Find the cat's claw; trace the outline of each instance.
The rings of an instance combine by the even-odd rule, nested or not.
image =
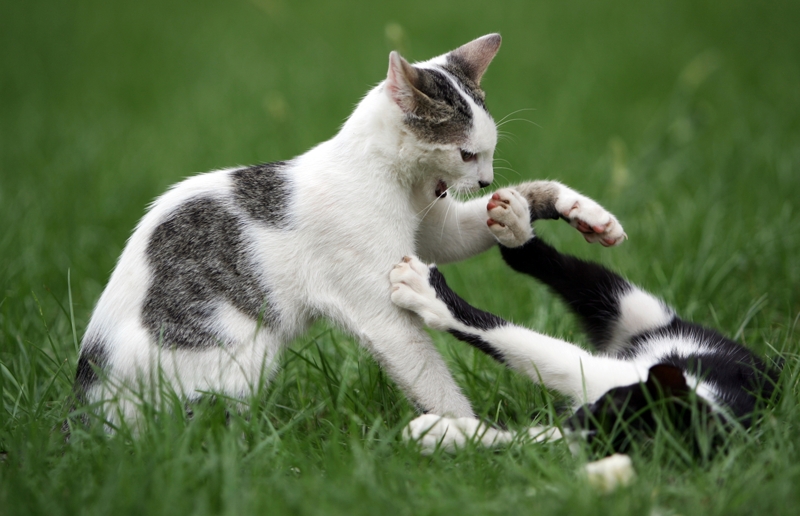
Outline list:
[[[531,227],[528,203],[524,196],[516,190],[511,188],[503,188],[494,193],[487,204],[487,213],[489,218],[487,224],[490,230],[498,241],[506,247],[517,247],[525,243],[533,237],[533,231]]]
[[[586,241],[590,243],[598,242],[602,245],[608,247],[616,245],[628,238],[621,225],[615,217],[596,202],[574,191],[562,192],[556,203],[556,208],[560,215],[572,226],[582,233]]]

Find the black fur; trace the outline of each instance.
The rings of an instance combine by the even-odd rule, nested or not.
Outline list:
[[[155,229],[146,250],[148,263],[153,273],[141,314],[143,324],[155,339],[167,346],[198,349],[226,343],[207,325],[217,302],[226,301],[247,315],[268,324],[276,315],[266,308],[267,292],[259,280],[259,274],[249,258],[242,234],[242,223],[221,201],[210,198],[198,198],[185,203]],[[262,172],[244,174],[253,185],[259,186],[258,177]]]
[[[659,359],[661,364],[672,366],[712,385],[723,403],[744,426],[751,424],[749,416],[755,409],[758,396],[769,399],[772,395],[777,378],[777,371],[771,369],[751,351],[714,330],[682,320],[675,315],[669,324],[632,337],[617,356],[622,359],[632,359],[642,351],[642,347],[654,339],[669,338],[699,343],[699,352],[685,356],[670,354]],[[517,271],[526,273],[542,281],[563,298],[580,319],[593,343],[602,351],[608,344],[613,325],[620,316],[619,299],[633,288],[625,279],[600,265],[560,253],[539,238],[534,238],[523,246],[512,249],[501,246],[502,254],[508,264]],[[638,386],[630,386],[615,394],[626,395]]]
[[[436,267],[431,267],[429,271],[429,284],[435,289],[437,298],[444,302],[453,316],[465,325],[483,330],[488,330],[509,324],[498,316],[477,309],[470,305],[449,288],[444,277]],[[505,358],[502,353],[483,340],[477,335],[456,330],[448,330],[454,337],[475,347],[499,362],[505,363]]]
[[[595,402],[578,408],[565,423],[566,428],[585,431],[587,440],[592,444],[596,440],[609,446],[612,451],[623,452],[628,450],[632,442],[640,440],[642,435],[654,436],[659,425],[664,424],[684,438],[690,440],[693,421],[704,422],[714,419],[718,421],[709,405],[693,396],[681,369],[673,366],[661,364],[652,367],[647,382],[612,389]],[[666,378],[657,372],[666,372]]]
[[[95,336],[87,336],[84,340],[80,355],[78,361],[74,386],[76,396],[81,402],[86,391],[94,385],[99,379],[97,371],[102,369],[108,364],[108,358],[107,347],[101,339]]]
[[[440,271],[435,267],[429,268],[429,283],[434,289],[438,298],[444,302],[453,316],[465,325],[483,330],[489,330],[509,324],[501,318],[493,314],[482,311],[470,305],[450,289]]]
[[[522,246],[515,248],[501,247],[501,253],[507,264],[515,270],[532,276],[543,282],[558,294],[579,317],[592,343],[600,350],[605,350],[611,337],[612,325],[619,317],[619,298],[631,289],[630,284],[620,276],[598,264],[562,254],[537,237],[532,239]]]
[[[497,361],[504,364],[506,363],[505,357],[501,351],[495,348],[489,343],[485,341],[480,337],[473,334],[452,329],[447,331],[456,338],[471,345]]]

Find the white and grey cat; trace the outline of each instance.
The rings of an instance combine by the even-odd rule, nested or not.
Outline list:
[[[542,218],[571,217],[555,196],[546,196],[547,185],[536,190],[533,183],[497,191],[487,205],[490,226],[500,242],[504,259],[513,269],[536,277],[559,295],[579,318],[600,355],[590,353],[573,344],[508,323],[497,316],[472,307],[450,289],[438,269],[409,257],[392,269],[393,302],[418,314],[430,328],[446,331],[550,389],[566,394],[574,401],[574,414],[563,424],[566,431],[591,438],[600,432],[611,438],[612,446],[623,449],[629,436],[611,431],[624,418],[644,432],[654,432],[653,402],[671,405],[669,416],[675,429],[687,429],[690,424],[692,391],[707,411],[748,427],[758,399],[770,397],[778,374],[748,349],[712,330],[680,319],[670,307],[603,266],[558,252],[532,233],[530,221]],[[429,413],[411,421],[406,435],[419,441],[426,452],[441,446],[450,451],[471,439],[489,446],[511,441],[515,434],[485,426],[475,418],[445,418]],[[562,437],[559,429],[534,427],[527,432],[535,441]],[[583,223],[577,229],[591,233],[593,229]]]
[[[480,80],[502,43],[499,34],[490,34],[428,61],[411,65],[395,52],[390,53],[387,78],[366,95],[335,137],[290,161],[210,172],[183,180],[154,202],[130,238],[93,313],[81,345],[75,387],[79,400],[96,403],[107,399],[101,415],[109,420],[136,418],[138,393],[164,381],[187,401],[209,391],[242,398],[276,371],[280,351],[316,318],[324,317],[357,338],[415,404],[427,412],[471,417],[474,413],[416,316],[391,303],[386,274],[400,257],[414,253],[429,261],[452,262],[480,253],[497,243],[486,223],[487,197],[460,203],[446,192],[471,192],[493,183],[493,154],[497,138],[495,123],[486,108]],[[575,212],[572,225],[593,221],[598,230],[589,240],[617,242],[621,234],[606,212],[581,196],[589,210]],[[575,193],[557,185],[566,196]]]

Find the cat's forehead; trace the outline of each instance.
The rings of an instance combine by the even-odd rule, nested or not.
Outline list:
[[[466,63],[456,55],[452,53],[448,53],[419,63],[415,63],[414,66],[420,69],[427,70],[435,70],[446,75],[457,84],[458,88],[464,93],[488,114],[488,111],[485,104],[485,94],[478,84],[469,78],[465,70]]]
[[[452,115],[445,120],[438,118],[435,113],[420,112],[418,117],[408,118],[406,122],[422,140],[438,144],[463,144],[469,140],[471,135],[494,141],[496,133],[494,123],[485,105],[485,94],[474,82],[467,78],[459,65],[446,55],[420,63],[413,64],[421,76],[418,85],[421,92],[434,101],[443,103],[452,108]],[[486,145],[494,145],[487,141]]]

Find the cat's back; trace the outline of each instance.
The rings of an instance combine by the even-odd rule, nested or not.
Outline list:
[[[163,330],[164,321],[174,318],[179,305],[208,304],[213,297],[232,292],[236,293],[230,302],[248,315],[256,317],[265,297],[264,281],[253,256],[253,233],[265,229],[279,230],[288,222],[285,215],[290,193],[286,177],[287,163],[280,162],[268,164],[219,170],[195,175],[176,184],[152,203],[131,236],[94,311],[87,335],[100,330],[105,334],[121,324],[137,327],[143,324],[152,334]]]

